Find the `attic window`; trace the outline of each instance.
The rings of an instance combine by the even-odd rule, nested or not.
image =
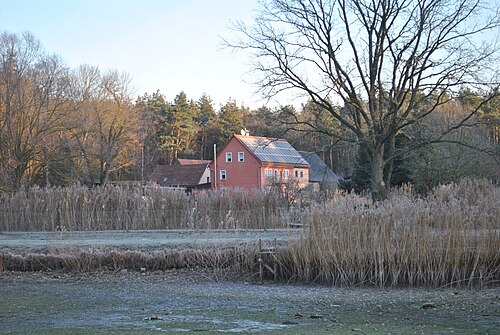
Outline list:
[[[244,152],[238,152],[238,162],[244,162]]]
[[[226,152],[226,162],[232,162],[232,152]]]

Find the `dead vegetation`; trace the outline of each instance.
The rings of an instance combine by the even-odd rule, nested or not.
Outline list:
[[[19,253],[4,251],[0,252],[0,271],[51,271],[55,270],[83,272],[102,271],[119,271],[123,270],[142,271],[164,271],[174,269],[205,269],[214,270],[221,274],[229,271],[239,274],[248,273],[252,271],[255,249],[253,245],[223,246],[181,250],[171,249],[158,250],[149,252],[136,250],[111,250],[92,248],[77,249],[65,248],[54,248],[42,253],[33,252]]]
[[[283,223],[282,217],[286,212],[283,200],[275,193],[255,193],[250,195],[244,191],[224,192],[212,192],[198,195],[195,197],[187,195],[183,192],[163,189],[154,185],[129,189],[114,186],[90,188],[83,187],[53,188],[34,188],[20,191],[12,195],[0,194],[0,231],[55,231],[60,229],[69,230],[127,230],[150,229],[201,229],[272,228],[281,227]]]
[[[298,215],[304,230],[300,238],[276,249],[278,280],[330,284],[338,286],[427,287],[460,286],[479,287],[497,285],[500,281],[500,223],[499,188],[487,181],[462,180],[462,182],[437,188],[424,197],[416,197],[409,186],[395,191],[388,200],[372,205],[370,198],[348,193],[336,193],[324,201],[302,209]],[[0,251],[0,271],[26,271],[55,270],[86,271],[131,269],[162,270],[184,268],[211,269],[220,279],[230,273],[257,278],[258,268],[256,243],[181,249],[166,249],[153,251],[88,249],[52,249],[42,253]],[[291,218],[281,212],[279,199],[264,195],[249,197],[243,193],[227,194],[219,193],[197,197],[196,221],[185,217],[188,227],[219,228],[283,227]],[[175,211],[179,216],[155,218],[159,211],[143,212],[149,218],[143,221],[145,226],[129,221],[132,227],[151,228],[183,228],[181,218],[189,200],[183,194],[151,193],[131,202],[137,207],[145,196],[150,207],[166,206],[163,210]],[[95,209],[112,205],[121,209],[126,201],[117,189],[112,189],[107,197],[104,192],[92,195],[102,200],[102,206],[95,200],[90,200],[92,191],[83,195],[75,194],[73,199],[64,200],[67,208],[77,208],[85,203],[95,210],[75,211],[63,214],[70,216],[85,213],[85,217],[102,217],[102,213]],[[70,229],[94,229],[100,227],[94,219],[90,224],[80,218]],[[34,197],[41,211],[42,190],[37,190],[34,195],[22,195],[27,204]],[[54,189],[50,192],[61,192],[60,203],[67,197],[69,190]],[[37,228],[49,229],[60,222],[50,221]],[[117,223],[121,215],[127,215],[114,208]],[[105,227],[112,229],[124,228],[121,223]],[[28,210],[20,208],[19,213],[29,214]],[[170,220],[167,226],[161,225],[162,220]],[[132,214],[139,218],[141,212],[137,211]],[[57,203],[46,197],[45,202]],[[24,225],[8,227],[20,229]]]
[[[285,271],[281,276],[302,282],[319,282],[341,286],[374,285],[382,287],[393,286],[415,286],[438,287],[449,285],[478,286],[500,282],[500,223],[499,188],[486,181],[475,181],[465,180],[458,184],[439,187],[423,198],[414,198],[410,188],[404,188],[394,193],[388,201],[372,205],[364,198],[350,194],[337,195],[326,204],[311,208],[309,214],[303,217],[303,222],[309,227],[299,241],[290,245],[280,256]]]

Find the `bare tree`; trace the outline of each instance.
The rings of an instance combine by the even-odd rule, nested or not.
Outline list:
[[[112,71],[102,74],[97,67],[82,65],[73,74],[72,88],[73,106],[72,118],[66,123],[67,129],[77,149],[76,158],[85,182],[90,183],[107,184],[110,174],[131,165],[134,159],[130,156],[134,153],[132,149],[127,147],[133,146],[138,139],[137,131],[138,119],[136,111],[130,101],[128,85],[130,81],[127,75]]]
[[[0,34],[0,185],[7,191],[18,190],[24,182],[29,183],[34,175],[44,169],[48,171],[47,160],[43,159],[43,140],[61,130],[60,118],[64,111],[63,106],[67,99],[67,70],[62,64],[58,57],[46,54],[41,47],[39,41],[28,33],[18,35],[4,32]]]
[[[366,146],[370,161],[371,189],[374,201],[384,200],[387,196],[395,150],[396,135],[430,115],[442,104],[446,104],[461,87],[468,86],[485,93],[485,98],[471,108],[468,114],[446,132],[466,124],[491,97],[488,93],[498,86],[499,49],[497,40],[499,23],[499,5],[496,0],[264,0],[252,27],[239,23],[236,28],[242,38],[235,42],[227,42],[228,46],[253,51],[255,70],[262,75],[257,81],[260,92],[270,98],[286,90],[297,90],[326,110],[354,135],[354,140]],[[342,114],[333,103],[345,105]],[[440,139],[430,139],[426,142],[432,142]]]

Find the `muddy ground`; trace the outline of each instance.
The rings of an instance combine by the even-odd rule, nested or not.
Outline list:
[[[162,272],[107,272],[82,274],[57,272],[42,272],[30,273],[0,272],[0,334],[224,334],[479,334],[497,334],[500,327],[500,289],[409,289],[337,288],[316,286],[267,283],[263,285],[216,276],[209,272],[195,272],[191,270],[177,270]]]

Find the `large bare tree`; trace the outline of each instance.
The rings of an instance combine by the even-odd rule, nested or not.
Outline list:
[[[227,43],[231,47],[253,51],[255,70],[262,75],[257,81],[260,92],[271,98],[286,90],[297,90],[335,117],[353,136],[348,138],[366,146],[370,162],[371,189],[374,202],[387,197],[393,161],[396,155],[395,144],[396,135],[432,114],[438,106],[447,103],[460,88],[466,86],[484,93],[485,98],[470,108],[469,113],[445,132],[450,131],[471,121],[474,115],[491,97],[488,92],[494,92],[499,82],[499,50],[498,46],[499,6],[496,0],[263,0],[253,25],[248,27],[241,23],[235,27],[242,35],[240,40]],[[345,105],[341,114],[335,104]],[[432,142],[439,139],[428,139]]]

